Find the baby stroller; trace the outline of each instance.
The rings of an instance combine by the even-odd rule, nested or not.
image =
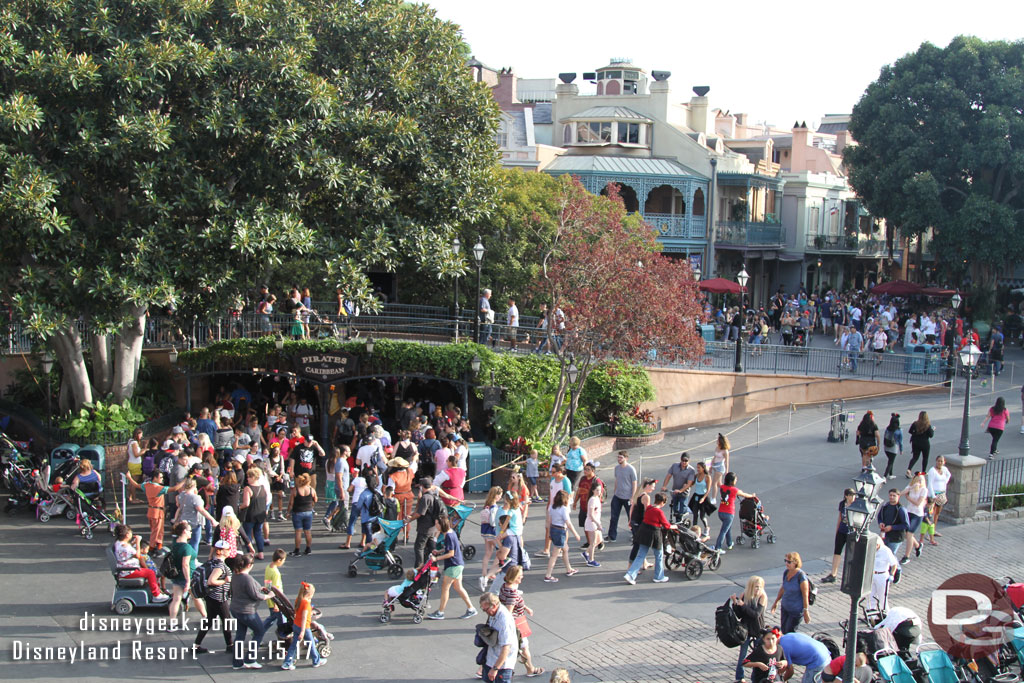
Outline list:
[[[310,336],[319,339],[331,339],[335,338],[340,339],[343,335],[337,324],[326,318],[314,310],[310,310],[309,315],[311,332]]]
[[[294,616],[294,607],[290,600],[276,587],[271,586],[272,595],[271,599],[280,612],[277,625],[277,635],[279,640],[283,641],[285,648],[289,646],[293,634],[292,627]],[[317,651],[321,657],[329,657],[331,653],[331,647],[330,642],[335,638],[316,620],[321,614],[320,609],[314,608],[310,629],[316,641]]]
[[[37,516],[39,521],[45,523],[54,517],[64,515],[71,521],[76,521],[78,514],[76,497],[71,487],[63,486],[57,491],[50,493],[48,500],[41,500],[37,507]]]
[[[45,489],[41,486],[39,470],[27,468],[11,459],[4,462],[2,466],[2,477],[5,488],[10,492],[5,508],[5,513],[12,513],[19,510],[27,509],[35,505],[40,499],[40,495]]]
[[[79,533],[87,539],[93,539],[93,530],[105,524],[113,535],[117,521],[105,512],[98,503],[102,501],[102,497],[97,495],[96,499],[91,499],[88,495],[77,489],[73,489],[76,495],[77,509],[76,519],[79,529]]]
[[[805,328],[801,327],[793,327],[792,345],[794,347],[805,347],[807,342],[807,332]]]
[[[386,596],[383,602],[382,611],[379,619],[381,623],[388,623],[391,619],[396,603],[413,611],[413,623],[417,624],[421,623],[426,610],[433,578],[437,571],[437,567],[433,558],[429,557],[423,566],[418,569],[412,583],[408,586],[396,597]]]
[[[770,517],[764,513],[762,504],[758,498],[754,496],[743,500],[740,505],[739,517],[741,522],[741,532],[735,541],[742,545],[745,537],[751,538],[751,548],[756,549],[760,546],[760,537],[765,534],[767,543],[772,544],[776,543],[776,537],[772,528],[769,523]]]
[[[463,527],[475,508],[475,504],[464,501],[452,506],[446,505],[447,514],[450,520],[452,529],[456,532],[461,544],[462,543],[461,534]],[[470,560],[476,555],[476,548],[471,544],[462,544],[461,546],[463,555],[466,560]]]
[[[402,558],[388,549],[393,546],[405,523],[399,520],[386,520],[377,517],[374,522],[380,526],[380,532],[374,534],[373,544],[368,548],[358,553],[349,565],[347,572],[349,577],[357,577],[357,565],[360,560],[364,561],[368,570],[372,572],[386,569],[388,577],[397,578],[403,575]]]
[[[721,564],[721,555],[706,544],[702,542],[694,532],[687,528],[682,529],[668,530],[664,531],[664,549],[666,566],[670,569],[678,569],[683,566],[686,577],[690,580],[695,580],[700,577],[706,568],[715,572]]]

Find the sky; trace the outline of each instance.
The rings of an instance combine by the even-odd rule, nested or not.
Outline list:
[[[931,0],[859,0],[853,3],[778,0],[771,2],[740,1],[695,3],[691,0],[585,0],[427,0],[441,18],[459,25],[473,55],[490,68],[511,67],[521,78],[556,78],[559,72],[576,72],[583,93],[582,73],[605,66],[612,57],[627,57],[646,71],[670,70],[672,90],[680,102],[690,100],[693,86],[708,85],[710,106],[749,114],[749,120],[789,128],[795,120],[817,123],[824,114],[848,114],[881,69],[927,41],[944,47],[955,35],[974,35],[987,40],[1019,40],[1024,38],[1024,0]]]

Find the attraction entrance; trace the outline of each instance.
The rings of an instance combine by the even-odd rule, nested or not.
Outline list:
[[[201,364],[181,363],[177,368],[184,374],[186,387],[186,410],[192,412],[193,390],[203,397],[202,404],[212,403],[219,383],[229,394],[233,384],[240,384],[251,397],[247,404],[258,409],[268,404],[280,403],[288,393],[308,398],[315,411],[311,420],[311,430],[325,447],[330,443],[331,399],[336,396],[339,405],[343,405],[345,396],[372,395],[378,403],[377,408],[387,409],[389,401],[399,401],[407,396],[411,386],[425,392],[432,382],[451,386],[450,398],[458,397],[464,415],[469,416],[469,390],[476,384],[468,367],[461,380],[418,372],[394,371],[385,364],[376,362],[372,355],[367,358],[343,351],[310,351],[286,355],[272,355],[259,364],[231,359],[221,359]]]

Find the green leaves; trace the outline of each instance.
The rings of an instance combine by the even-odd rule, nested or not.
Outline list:
[[[92,403],[87,403],[75,414],[67,418],[60,423],[61,427],[69,430],[71,436],[79,438],[86,438],[105,432],[127,432],[144,421],[145,417],[133,409],[130,402],[126,401],[120,405],[114,402],[97,401]]]

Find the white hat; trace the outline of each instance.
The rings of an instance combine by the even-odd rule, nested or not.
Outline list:
[[[227,541],[223,540],[218,540],[213,546],[217,549],[230,549],[230,545]],[[228,510],[231,508],[226,508],[224,509]]]
[[[221,516],[235,516],[234,509],[230,506],[225,506],[222,510]]]
[[[246,459],[244,455],[234,455],[233,460],[239,463],[243,463]]]

